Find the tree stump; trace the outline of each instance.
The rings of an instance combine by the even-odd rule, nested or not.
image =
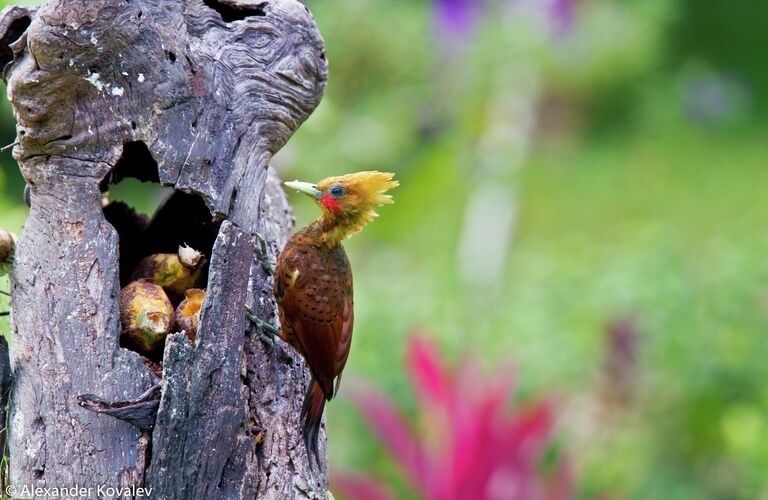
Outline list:
[[[254,233],[265,236],[272,258],[288,237],[292,216],[277,178],[269,169],[270,159],[320,102],[328,75],[323,43],[310,12],[297,0],[49,0],[37,10],[11,6],[0,13],[0,61],[18,125],[14,154],[31,191],[31,211],[18,243],[12,275],[12,331],[11,354],[14,382],[10,414],[10,483],[15,486],[94,488],[145,487],[153,498],[326,498],[327,468],[311,470],[301,437],[300,406],[309,377],[302,358],[278,339],[274,350],[262,344],[244,316],[244,305],[251,305],[265,320],[276,321],[270,279],[253,256]],[[162,381],[152,374],[137,354],[119,346],[118,292],[138,257],[170,250],[185,242],[205,253],[210,263],[200,328],[194,345],[180,332],[166,339]],[[136,229],[102,207],[102,193],[126,176],[175,188],[147,226]],[[122,491],[101,489],[102,496],[125,496]]]

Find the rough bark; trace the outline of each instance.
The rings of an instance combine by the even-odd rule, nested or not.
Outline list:
[[[49,0],[36,11],[13,6],[0,13],[0,62],[18,125],[14,154],[31,191],[31,210],[17,248],[12,276],[12,362],[14,381],[10,420],[11,484],[50,487],[144,486],[152,489],[152,498],[264,498],[326,497],[327,471],[310,469],[301,438],[299,411],[308,377],[302,359],[281,341],[271,350],[263,346],[246,321],[242,308],[249,303],[268,321],[276,319],[270,280],[253,257],[253,233],[265,236],[272,256],[286,239],[293,219],[276,177],[268,170],[270,159],[319,103],[328,73],[322,43],[309,10],[294,0]],[[182,334],[170,335],[165,348],[163,380],[159,381],[135,353],[119,347],[118,303],[121,269],[137,257],[193,241],[209,258],[208,290],[195,346]],[[177,189],[147,226],[127,230],[102,209],[102,191],[125,176],[158,182]]]
[[[8,415],[7,410],[12,384],[12,375],[10,362],[9,347],[7,342],[4,336],[0,336],[0,422],[2,422],[2,431],[0,431],[0,448],[5,458],[7,450],[7,438],[8,434],[7,419]],[[3,459],[0,463],[0,484],[4,490],[8,483],[7,470],[7,463]]]

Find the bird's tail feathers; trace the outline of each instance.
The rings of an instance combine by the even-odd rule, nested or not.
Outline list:
[[[310,468],[312,468],[313,457],[320,469],[319,453],[318,446],[319,432],[326,400],[324,393],[320,387],[313,378],[308,386],[303,403],[301,416],[304,421],[303,435],[309,460]]]

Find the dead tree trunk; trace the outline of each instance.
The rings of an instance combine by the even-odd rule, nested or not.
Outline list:
[[[325,498],[328,472],[310,469],[302,441],[299,412],[308,377],[302,359],[279,340],[274,350],[264,347],[248,325],[243,306],[249,303],[267,320],[275,321],[270,280],[253,257],[253,234],[259,232],[267,239],[272,256],[287,238],[292,216],[276,177],[268,171],[270,159],[319,103],[328,77],[323,45],[310,12],[297,0],[49,0],[37,10],[13,7],[0,13],[0,62],[18,123],[15,156],[31,190],[31,210],[17,248],[12,279],[12,364],[14,379],[10,419],[10,483],[17,487],[89,487],[136,487],[152,488],[151,498]],[[183,334],[171,334],[165,344],[163,380],[152,374],[136,353],[119,347],[118,293],[137,258],[160,251],[171,251],[183,241],[205,252],[210,263],[200,329],[194,346]],[[125,176],[176,188],[146,228],[138,230],[104,214],[102,192]],[[103,496],[125,496],[114,490],[100,490]]]

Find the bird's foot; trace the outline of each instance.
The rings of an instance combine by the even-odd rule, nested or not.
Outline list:
[[[263,236],[259,233],[255,233],[254,253],[257,260],[261,263],[262,269],[266,274],[270,276],[274,275],[274,264],[270,259],[267,250],[266,242]]]
[[[250,321],[254,324],[260,339],[271,348],[273,348],[275,343],[273,338],[281,333],[279,329],[270,323],[261,319],[258,316],[252,308],[246,305],[245,307],[246,311],[246,315]]]

